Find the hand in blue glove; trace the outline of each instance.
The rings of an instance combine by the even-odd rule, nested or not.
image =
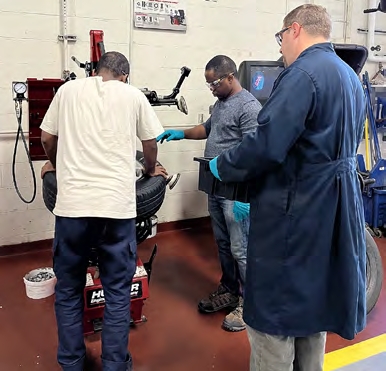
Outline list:
[[[165,132],[161,134],[156,138],[157,142],[161,141],[161,145],[166,138],[167,143],[168,142],[172,140],[179,140],[184,139],[185,135],[184,136],[184,131],[180,130],[166,130]]]
[[[209,161],[209,167],[211,172],[215,177],[221,181],[221,179],[218,172],[217,165],[217,157],[216,157]]]
[[[250,210],[250,204],[248,203],[244,203],[237,201],[234,202],[233,211],[236,222],[242,221],[243,220],[249,216]]]

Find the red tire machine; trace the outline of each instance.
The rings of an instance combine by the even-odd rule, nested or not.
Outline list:
[[[63,84],[70,80],[76,79],[76,74],[65,71],[65,79],[45,79],[27,78],[27,84],[20,82],[13,82],[16,110],[19,123],[19,132],[21,129],[21,111],[22,101],[28,100],[29,110],[29,140],[30,150],[28,154],[31,160],[47,160],[46,156],[40,140],[41,133],[40,125],[56,91]],[[103,289],[99,276],[97,250],[93,249],[87,273],[87,279],[84,294],[84,336],[90,335],[102,330],[102,324],[105,301]],[[149,261],[144,264],[138,256],[136,270],[131,287],[131,304],[130,308],[132,325],[147,321],[142,312],[144,302],[149,296],[149,284],[153,260],[157,252],[157,245],[155,245]],[[167,96],[158,96],[156,92],[146,89],[141,89],[152,106],[170,106],[175,105],[182,113],[188,113],[185,101],[182,95],[177,101],[176,97],[185,78],[189,76],[190,68],[184,67],[181,70],[181,75],[171,94]],[[97,30],[90,30],[90,62],[80,63],[73,55],[72,60],[81,68],[85,69],[86,77],[95,75],[95,70],[101,57],[105,52],[103,37],[103,31]],[[138,245],[151,235],[153,226],[151,217],[144,220],[137,218],[136,231]],[[170,177],[166,183],[172,190],[179,178],[179,174]],[[23,97],[28,87],[28,98]],[[52,208],[46,204],[47,208],[52,212]],[[21,135],[23,140],[25,136]]]
[[[88,269],[86,286],[84,292],[84,307],[83,330],[85,336],[93,334],[102,330],[102,322],[105,302],[103,288],[99,276],[99,272],[94,260],[90,265]],[[147,319],[142,313],[144,302],[149,296],[149,286],[152,264],[157,251],[157,246],[155,244],[149,261],[144,264],[138,256],[136,270],[131,287],[131,302],[130,309],[132,325],[147,321]]]

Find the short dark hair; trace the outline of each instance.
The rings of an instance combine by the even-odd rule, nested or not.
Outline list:
[[[96,73],[99,74],[101,70],[105,69],[112,73],[114,77],[118,77],[124,74],[130,74],[130,66],[129,62],[126,57],[122,54],[113,50],[102,55],[97,65],[96,69]]]
[[[299,23],[303,28],[306,32],[312,36],[321,36],[328,40],[331,38],[332,26],[332,22],[331,18],[329,14],[325,8],[319,5],[311,4],[303,4],[294,9],[288,14],[285,17],[283,22],[285,27],[289,27],[295,22]]]
[[[207,63],[205,70],[207,71],[212,70],[214,71],[216,75],[221,76],[227,75],[232,73],[237,79],[237,68],[235,63],[232,59],[227,56],[223,55],[218,55],[214,57]]]

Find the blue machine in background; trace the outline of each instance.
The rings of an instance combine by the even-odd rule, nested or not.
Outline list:
[[[386,223],[386,162],[383,158],[379,141],[379,136],[382,136],[382,141],[386,141],[386,88],[378,86],[371,86],[369,77],[367,71],[363,76],[363,83],[367,101],[367,119],[365,127],[366,162],[362,154],[357,155],[358,165],[358,174],[368,181],[362,182],[363,188],[363,196],[365,211],[365,220],[367,225],[367,229],[374,235],[382,238]],[[386,0],[380,0],[377,8],[369,9],[365,9],[363,13],[372,13],[379,12],[386,13]],[[385,76],[383,68],[380,63],[380,69],[376,75],[380,73]],[[378,46],[371,46],[372,50]]]
[[[379,138],[380,134],[383,141],[386,141],[386,89],[376,89],[371,86],[369,77],[367,71],[363,76],[363,81],[367,104],[367,114],[368,124],[365,129],[369,137],[365,134],[365,138],[370,148],[371,165],[365,163],[364,157],[361,153],[357,156],[358,162],[358,170],[363,177],[369,179],[374,179],[373,183],[369,184],[364,187],[363,196],[365,211],[365,220],[368,226],[374,235],[381,238],[386,225],[386,160],[382,157],[382,153]]]

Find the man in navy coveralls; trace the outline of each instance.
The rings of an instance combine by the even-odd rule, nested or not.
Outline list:
[[[361,193],[356,171],[356,152],[362,136],[365,117],[364,93],[358,77],[352,69],[336,55],[330,42],[331,20],[325,9],[316,5],[307,4],[294,9],[285,17],[282,29],[275,35],[287,67],[278,78],[269,100],[259,113],[257,130],[243,138],[239,145],[224,152],[210,162],[211,172],[224,182],[237,182],[250,181],[254,183],[250,201],[250,233],[248,249],[244,309],[244,315],[251,347],[250,371],[322,371],[327,331],[334,332],[347,339],[351,339],[366,326],[366,260],[365,229]]]

